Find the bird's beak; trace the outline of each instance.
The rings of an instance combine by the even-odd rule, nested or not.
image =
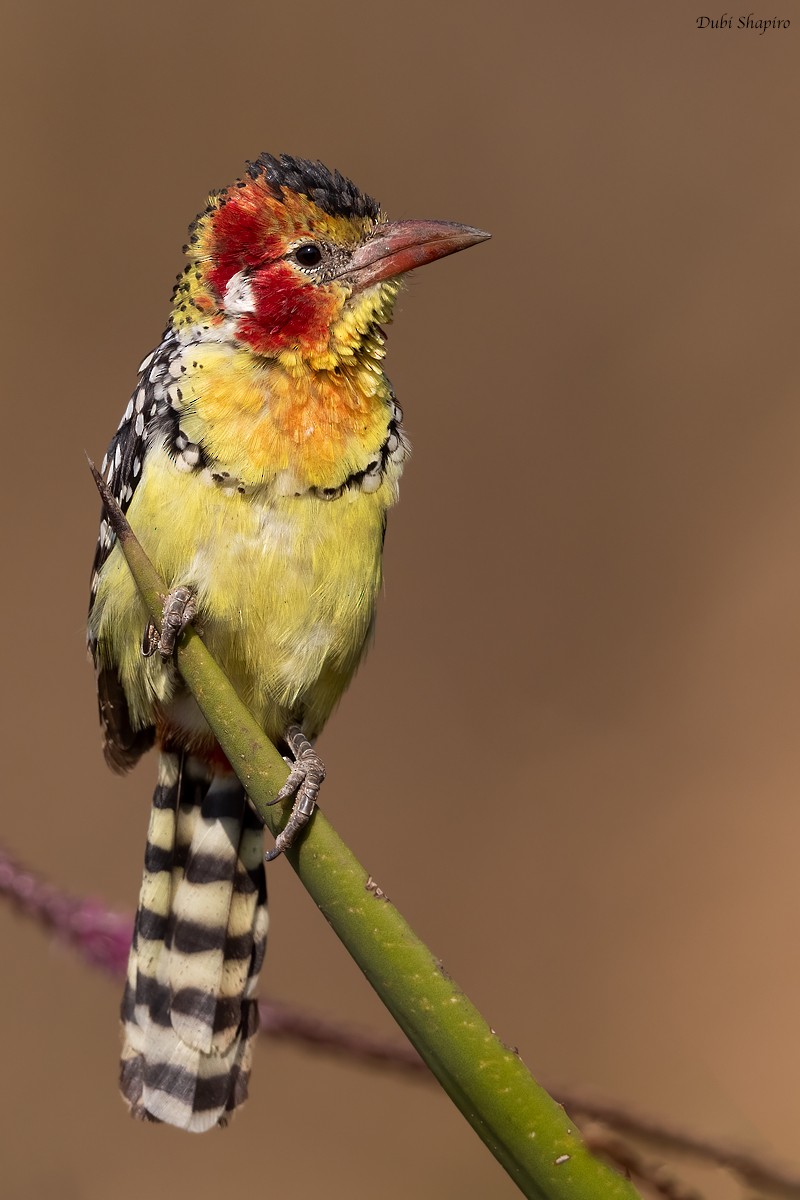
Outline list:
[[[492,235],[478,229],[457,223],[438,221],[412,221],[389,222],[379,226],[366,242],[355,251],[342,278],[351,285],[354,292],[361,291],[374,284],[407,272],[415,268],[488,239]]]

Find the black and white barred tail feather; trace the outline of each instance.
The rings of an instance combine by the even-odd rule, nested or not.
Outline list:
[[[124,1041],[121,1066],[121,1090],[134,1115],[199,1132],[225,1122],[246,1098],[253,1040],[259,1022],[254,992],[266,945],[267,917],[262,827],[234,776],[214,774],[208,766],[187,755],[162,753],[149,830],[144,873],[122,1006]]]

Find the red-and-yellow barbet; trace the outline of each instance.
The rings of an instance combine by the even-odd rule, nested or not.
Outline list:
[[[168,326],[158,347],[141,362],[138,380],[101,471],[170,591],[160,631],[152,626],[108,521],[102,520],[91,585],[89,640],[96,668],[106,760],[114,770],[125,772],[154,744],[159,750],[158,773],[123,1005],[122,1092],[134,1115],[199,1132],[225,1122],[246,1097],[257,1011],[254,993],[268,932],[262,826],[176,669],[172,653],[181,630],[195,617],[207,645],[263,728],[293,764],[283,795],[294,797],[292,818],[269,858],[283,850],[313,811],[325,768],[312,745],[357,668],[373,627],[386,522],[409,448],[399,407],[382,367],[386,324],[406,271],[484,240],[489,235],[464,225],[430,221],[389,222],[375,201],[319,162],[262,154],[235,185],[213,194],[192,228]]]

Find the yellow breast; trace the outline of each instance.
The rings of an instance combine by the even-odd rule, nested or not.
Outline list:
[[[291,720],[301,720],[309,737],[319,731],[352,676],[368,640],[381,579],[381,555],[387,509],[396,498],[404,448],[388,383],[371,359],[330,371],[293,372],[274,363],[264,363],[227,342],[187,341],[170,360],[165,424],[148,447],[128,510],[129,521],[168,586],[188,585],[196,591],[203,638],[270,736],[280,737]],[[182,692],[173,667],[139,653],[147,617],[118,546],[102,568],[91,621],[98,638],[100,660],[118,669],[135,728],[165,718],[187,728],[200,726],[202,718]],[[175,448],[188,440],[195,447],[189,459]]]
[[[381,554],[386,512],[396,495],[398,470],[390,465],[377,491],[352,490],[329,502],[314,495],[280,495],[271,490],[243,494],[210,481],[208,473],[180,471],[162,448],[149,453],[127,517],[168,586],[187,584],[197,591],[203,638],[269,735],[279,738],[290,719],[301,712],[310,737],[319,731],[347,685],[362,656],[370,632],[381,579]],[[150,724],[174,691],[174,673],[155,658],[142,659],[139,647],[147,617],[119,548],[115,547],[102,573],[94,613],[101,658],[117,666],[135,725]],[[188,725],[195,719],[187,710],[182,718]]]

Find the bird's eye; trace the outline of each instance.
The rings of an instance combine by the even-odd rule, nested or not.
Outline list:
[[[303,267],[312,267],[318,265],[321,261],[323,256],[319,246],[314,243],[308,243],[300,246],[295,250],[293,256],[296,262]]]

